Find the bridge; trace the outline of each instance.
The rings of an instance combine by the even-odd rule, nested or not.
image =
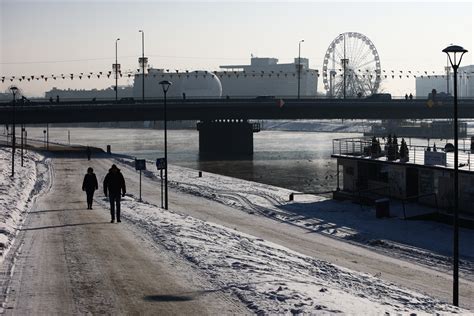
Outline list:
[[[442,99],[433,101],[425,100],[332,99],[319,98],[303,99],[283,99],[268,97],[263,98],[197,99],[167,99],[167,121],[184,120],[196,120],[201,121],[198,125],[200,136],[200,152],[235,151],[239,153],[253,153],[253,133],[259,130],[247,120],[278,119],[444,119],[453,118],[453,99]],[[145,100],[143,103],[130,99],[118,101],[62,101],[58,103],[42,102],[18,102],[13,107],[11,102],[0,104],[0,124],[11,124],[14,119],[17,124],[66,123],[89,122],[144,121],[159,121],[164,119],[164,99]],[[458,101],[458,118],[474,118],[474,99],[463,99]]]
[[[167,119],[171,121],[176,120],[202,120],[200,121],[239,119],[395,119],[433,119],[452,118],[453,114],[452,100],[438,100],[429,105],[428,100],[398,100],[338,99],[266,99],[223,99],[167,99]],[[39,102],[16,103],[15,110],[10,103],[0,103],[0,124],[7,124],[12,122],[14,110],[16,114],[15,119],[17,123],[31,124],[38,123],[108,122],[113,121],[144,121],[163,120],[163,99],[145,100],[144,103],[131,100],[121,101],[63,101],[59,103]],[[461,99],[458,103],[458,118],[474,118],[474,99]]]

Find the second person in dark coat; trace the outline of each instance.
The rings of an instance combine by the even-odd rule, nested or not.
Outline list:
[[[124,178],[122,174],[115,164],[113,164],[105,178],[103,182],[104,191],[105,197],[109,196],[111,216],[111,223],[113,223],[115,219],[115,212],[116,210],[117,222],[121,222],[120,215],[120,207],[121,195],[125,197],[126,189],[125,182]]]
[[[87,174],[84,177],[82,188],[82,190],[86,192],[87,200],[87,209],[92,209],[92,206],[94,191],[98,189],[98,182],[96,176],[93,171],[93,168],[89,167],[87,170]]]

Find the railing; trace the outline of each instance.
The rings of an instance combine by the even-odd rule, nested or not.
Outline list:
[[[368,137],[363,138],[350,138],[334,139],[332,144],[333,148],[333,155],[364,158],[369,159],[375,159],[383,161],[388,161],[386,156],[387,152],[385,149],[386,145],[388,146],[383,138],[378,139],[382,151],[378,154],[371,153],[372,139]],[[421,165],[425,164],[425,153],[427,151],[428,146],[415,145],[407,144],[409,156],[409,159],[405,163],[419,164]],[[471,171],[471,151],[465,147],[465,140],[460,139],[464,143],[463,148],[458,149],[458,165],[461,170],[466,170]],[[450,151],[446,151],[446,165],[437,165],[449,168],[454,168],[454,152]],[[430,147],[430,151],[445,152],[443,148],[436,148]],[[404,162],[398,159],[391,161],[395,163],[402,163]],[[470,138],[467,142],[470,143]]]
[[[176,100],[180,101],[207,100],[214,100],[218,101],[227,100],[245,100],[250,101],[252,100],[256,102],[261,101],[268,101],[281,99],[302,102],[314,100],[332,100],[336,102],[354,103],[355,102],[370,102],[377,101],[390,103],[392,101],[399,103],[427,100],[429,99],[426,97],[414,97],[413,100],[404,100],[404,96],[392,96],[389,100],[382,99],[358,98],[356,97],[343,99],[331,97],[323,95],[307,96],[301,96],[298,100],[296,96],[279,95],[281,96],[261,96],[251,95],[229,96],[224,95],[220,96],[195,96],[184,98],[181,96],[169,96],[166,98],[170,101]],[[70,97],[59,94],[59,102],[58,102],[55,95],[52,100],[46,97],[30,98],[25,101],[25,105],[29,103],[47,103],[56,104],[56,103],[85,102],[89,103],[93,100],[98,103],[105,103],[126,102],[133,101],[137,103],[142,103],[143,101],[141,95],[135,96],[119,96],[118,100],[116,101],[114,96],[102,96],[99,90],[95,96],[91,91],[91,95],[86,96]],[[12,103],[12,96],[8,94],[8,97],[0,99],[0,104],[5,105]],[[145,97],[145,103],[163,100],[163,97]],[[459,102],[472,102],[474,98],[470,97],[458,98]],[[21,99],[16,101],[21,103]]]

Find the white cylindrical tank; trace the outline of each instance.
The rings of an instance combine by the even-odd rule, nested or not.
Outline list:
[[[167,96],[173,98],[183,98],[185,94],[185,98],[210,98],[221,97],[222,93],[222,86],[218,77],[212,73],[207,71],[202,71],[182,72],[176,73],[166,72],[162,69],[149,69],[147,74],[145,76],[145,98],[163,98],[163,91],[159,82],[166,80],[173,82],[167,93]],[[142,74],[136,74],[134,79],[133,96],[136,99],[142,99],[142,85],[143,79]]]

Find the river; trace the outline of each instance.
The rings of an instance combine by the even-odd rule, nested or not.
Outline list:
[[[360,133],[293,132],[279,131],[263,131],[254,134],[254,153],[252,157],[240,159],[227,159],[207,160],[199,158],[198,137],[198,132],[194,130],[168,130],[168,147],[169,163],[199,170],[277,186],[304,192],[318,192],[336,189],[336,160],[331,158],[332,150],[332,140],[336,138],[359,137]],[[112,152],[130,155],[138,158],[155,159],[163,156],[163,130],[141,129],[85,128],[65,128],[55,127],[49,128],[50,142],[56,142],[87,145],[101,148],[105,150],[107,145],[111,146]],[[43,127],[28,127],[28,138],[43,139]]]

